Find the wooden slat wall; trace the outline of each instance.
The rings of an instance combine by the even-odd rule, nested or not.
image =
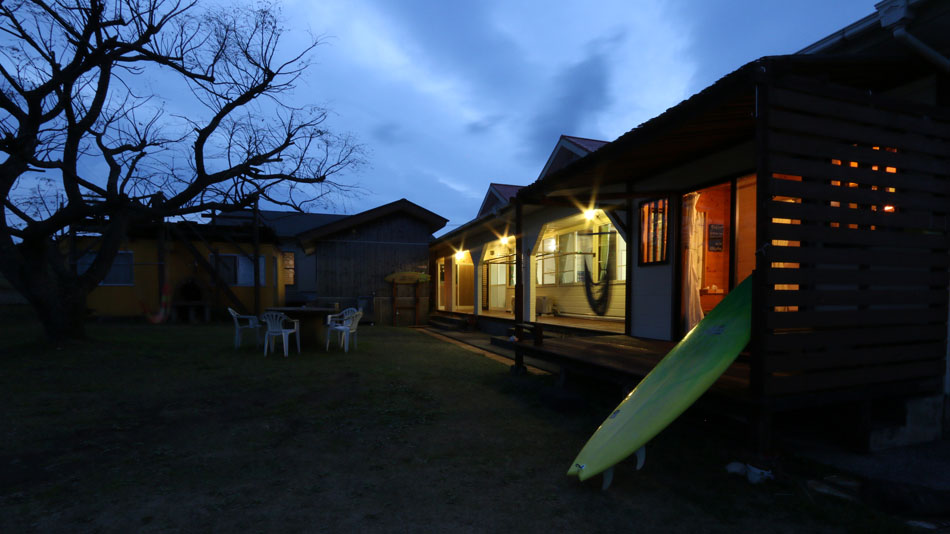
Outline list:
[[[762,340],[763,388],[765,395],[805,394],[857,388],[868,391],[900,383],[937,385],[944,374],[947,342],[950,193],[950,123],[944,118],[925,115],[921,110],[825,90],[818,85],[791,81],[769,87],[768,102],[768,200],[762,210],[767,244],[760,259],[767,268]]]

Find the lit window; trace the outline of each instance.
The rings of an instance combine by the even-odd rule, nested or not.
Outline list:
[[[284,281],[285,285],[296,285],[295,268],[295,256],[293,252],[283,252],[281,253],[284,272]]]
[[[542,240],[541,252],[536,257],[536,269],[537,283],[543,285],[551,285],[556,284],[557,280],[556,262],[557,256],[557,241],[556,237],[549,237]]]
[[[667,262],[668,218],[668,199],[659,199],[641,204],[640,209],[640,241],[639,260],[641,264],[655,264]]]

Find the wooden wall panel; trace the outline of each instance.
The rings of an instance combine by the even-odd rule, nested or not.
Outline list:
[[[876,389],[889,390],[889,385],[915,383],[932,388],[945,373],[950,252],[950,122],[946,115],[837,89],[824,89],[818,84],[779,80],[769,90],[767,166],[772,177],[762,210],[765,247],[759,263],[766,266],[762,336],[763,390],[770,395],[862,390],[872,394]]]

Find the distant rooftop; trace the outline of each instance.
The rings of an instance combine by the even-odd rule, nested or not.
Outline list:
[[[562,137],[581,147],[589,152],[593,152],[609,143],[606,141],[598,140],[564,135]]]

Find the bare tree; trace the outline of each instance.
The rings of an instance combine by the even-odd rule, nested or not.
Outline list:
[[[4,0],[0,5],[0,152],[6,158],[0,161],[0,271],[34,306],[49,338],[55,341],[82,336],[86,295],[105,278],[130,224],[209,210],[246,207],[259,198],[298,209],[351,189],[334,177],[362,163],[362,148],[348,137],[335,135],[326,129],[327,110],[317,107],[294,107],[286,103],[319,41],[311,39],[289,57],[279,46],[283,34],[276,7],[266,4],[250,7],[204,8],[195,0]],[[84,272],[77,273],[56,236],[92,218],[107,221],[94,259]],[[166,98],[157,95],[156,84],[166,87]],[[57,194],[59,201],[42,201]]]

